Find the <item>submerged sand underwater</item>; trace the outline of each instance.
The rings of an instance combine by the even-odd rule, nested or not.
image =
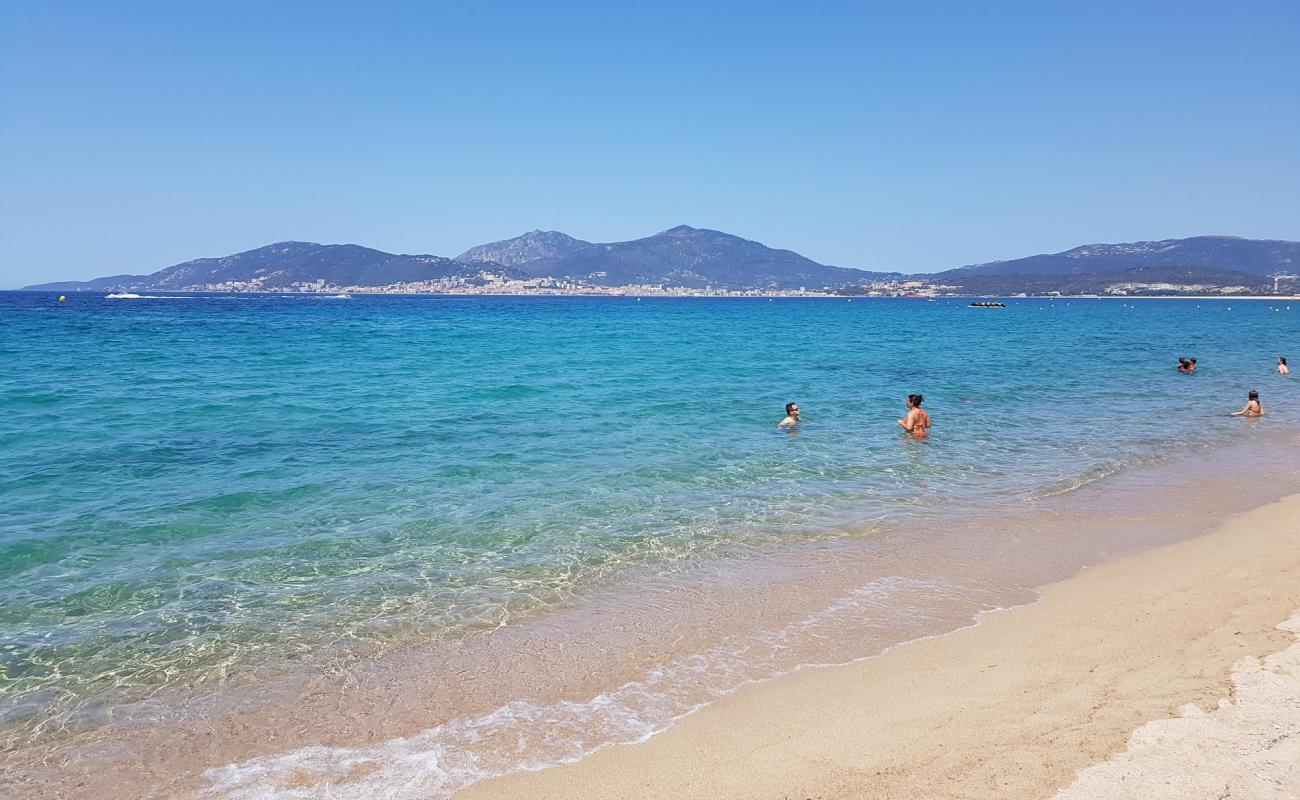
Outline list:
[[[13,751],[6,756],[15,796],[182,797],[590,797],[693,796],[777,797],[784,793],[895,797],[923,791],[938,797],[1037,796],[1067,783],[1075,771],[1122,749],[1130,731],[1189,702],[1210,706],[1226,691],[1228,670],[1240,657],[1282,649],[1275,623],[1300,606],[1297,502],[1294,498],[1234,517],[1219,531],[1188,541],[1176,540],[1220,526],[1228,510],[1245,510],[1300,486],[1288,447],[1256,451],[1251,480],[1225,479],[1220,461],[1164,465],[1100,481],[1019,515],[971,519],[923,549],[860,548],[861,541],[760,559],[737,574],[721,572],[712,588],[598,596],[543,625],[485,639],[480,649],[417,649],[314,681],[198,699],[182,713],[164,703],[148,726],[130,718],[50,747]],[[804,664],[850,661],[893,647],[881,656],[745,685]],[[987,546],[993,535],[1006,556],[997,569],[965,555]],[[563,668],[562,690],[548,700],[526,681],[554,680]],[[888,576],[908,570],[930,581],[898,582]],[[492,705],[494,698],[531,697],[529,704]],[[1058,578],[1036,602],[1031,587]]]

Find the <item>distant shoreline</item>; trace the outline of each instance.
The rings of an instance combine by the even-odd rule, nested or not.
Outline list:
[[[519,293],[493,292],[454,292],[450,293],[377,291],[350,288],[331,291],[306,292],[298,291],[181,290],[141,289],[136,292],[160,292],[167,295],[224,296],[228,295],[325,297],[343,294],[364,296],[425,297],[567,298],[582,297],[598,298],[673,299],[748,299],[891,300],[970,300],[977,299],[1024,300],[1135,300],[1300,301],[1300,294],[1274,295],[1050,295],[954,294],[916,296],[892,295],[848,295],[803,293],[781,294],[694,293],[690,294],[573,292]],[[94,296],[116,294],[112,291],[94,290],[7,289],[0,292],[10,293]]]

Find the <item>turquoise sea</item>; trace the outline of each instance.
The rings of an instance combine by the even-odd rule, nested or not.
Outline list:
[[[1300,417],[1291,384],[1273,369],[1300,335],[1300,304],[1263,300],[1010,299],[1006,309],[970,309],[967,300],[546,298],[218,295],[130,298],[0,292],[0,732],[17,742],[170,686],[207,687],[317,659],[356,657],[394,643],[447,640],[534,620],[560,602],[709,561],[725,561],[873,523],[925,519],[952,509],[1015,506],[1129,468],[1242,440]],[[923,392],[936,427],[929,441],[906,441],[895,422],[912,392]],[[1269,416],[1260,426],[1229,417],[1257,387]],[[775,430],[787,400],[800,403],[806,422],[795,436]],[[1200,359],[1197,375],[1175,373],[1179,354]]]

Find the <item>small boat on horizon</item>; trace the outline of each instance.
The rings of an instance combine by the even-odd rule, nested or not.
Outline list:
[[[976,308],[1005,308],[1007,304],[997,301],[976,301],[969,304],[969,307]]]

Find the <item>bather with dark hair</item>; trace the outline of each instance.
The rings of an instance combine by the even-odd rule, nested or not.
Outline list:
[[[932,425],[930,417],[921,406],[924,399],[920,393],[907,395],[907,413],[904,418],[897,421],[904,430],[915,437],[924,437],[928,435],[928,430]]]
[[[1254,390],[1250,390],[1248,394],[1248,399],[1247,403],[1240,411],[1231,413],[1232,416],[1251,417],[1261,417],[1264,413],[1258,391]]]
[[[785,405],[786,417],[778,424],[778,428],[792,428],[798,425],[800,421],[800,411],[797,403],[790,402]]]

